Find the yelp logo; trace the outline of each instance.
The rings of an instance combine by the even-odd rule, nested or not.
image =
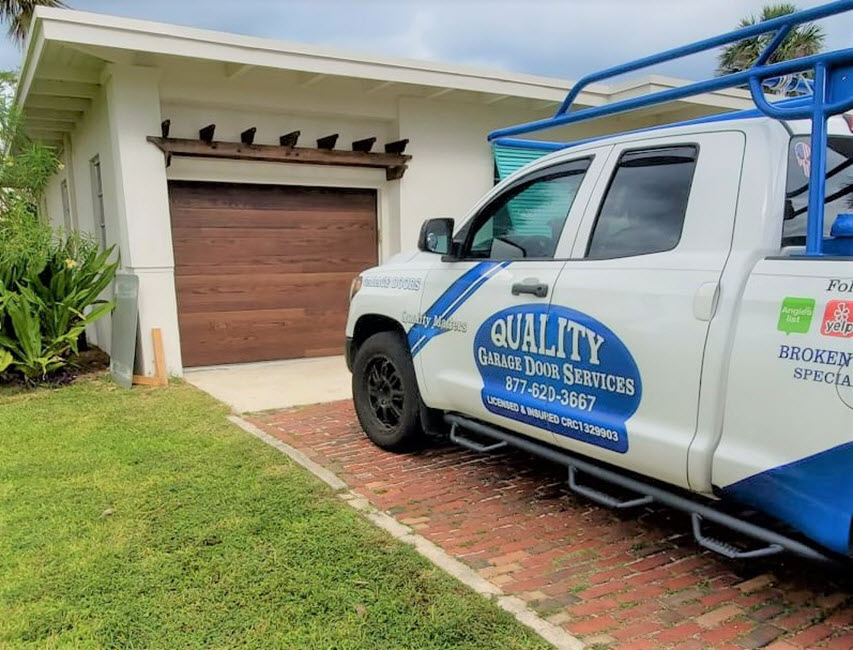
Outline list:
[[[823,335],[828,336],[844,338],[853,338],[853,301],[833,300],[828,302],[824,315],[821,331]]]

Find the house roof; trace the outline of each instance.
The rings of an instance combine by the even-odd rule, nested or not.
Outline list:
[[[37,138],[58,143],[68,133],[98,92],[104,65],[111,62],[164,67],[179,59],[221,65],[225,78],[236,78],[256,69],[287,71],[301,74],[299,86],[307,86],[332,76],[371,80],[371,93],[397,87],[435,100],[450,93],[478,93],[487,104],[514,98],[534,100],[542,110],[560,102],[573,83],[567,80],[453,64],[351,52],[320,46],[302,44],[92,13],[38,6],[26,45],[17,100],[24,108],[30,131]],[[579,104],[592,106],[688,82],[654,74],[616,86],[592,85],[579,96]],[[752,106],[748,94],[737,89],[705,94],[682,103],[706,107],[709,113]]]

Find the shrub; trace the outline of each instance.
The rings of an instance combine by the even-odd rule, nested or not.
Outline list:
[[[29,259],[26,265],[14,268],[0,264],[0,277],[7,276],[17,277],[15,285],[11,286],[0,280],[0,371],[10,368],[20,372],[28,382],[44,380],[51,374],[67,366],[71,356],[78,353],[77,343],[85,328],[111,311],[114,304],[98,298],[114,279],[117,264],[108,261],[113,249],[101,251],[95,242],[77,233],[54,239],[48,243],[44,264],[40,265]]]
[[[0,283],[13,288],[19,280],[40,273],[46,266],[53,236],[50,227],[44,224],[32,213],[32,209],[28,201],[23,200],[19,197],[7,195],[0,203]]]

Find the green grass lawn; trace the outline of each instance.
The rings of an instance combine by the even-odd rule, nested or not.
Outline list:
[[[369,524],[305,471],[274,450],[225,421],[225,408],[186,384],[177,383],[167,389],[122,390],[100,377],[55,390],[0,392],[0,648],[297,648],[301,649],[388,648],[543,648],[547,645],[508,616]]]

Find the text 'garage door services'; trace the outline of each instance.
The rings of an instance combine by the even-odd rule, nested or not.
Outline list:
[[[184,366],[195,366],[342,354],[350,282],[357,273],[377,263],[376,192],[368,190],[171,181],[169,185],[181,343]]]

